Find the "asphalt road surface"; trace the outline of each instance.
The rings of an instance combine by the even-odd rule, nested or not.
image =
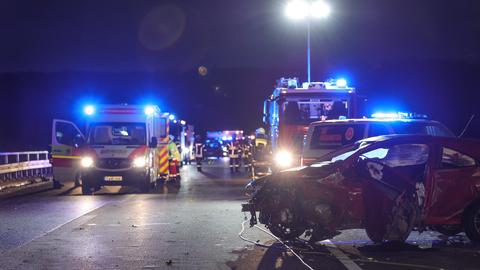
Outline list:
[[[256,246],[242,240],[238,237],[244,217],[240,204],[244,201],[243,188],[249,180],[244,173],[230,174],[226,160],[216,160],[207,165],[203,173],[197,172],[194,166],[185,166],[182,170],[181,186],[165,185],[148,194],[142,194],[132,188],[108,187],[91,196],[82,196],[80,190],[69,185],[60,190],[53,190],[0,201],[0,269],[307,269],[295,256],[267,234],[256,228],[245,228],[244,237],[270,247]],[[431,232],[413,233],[406,244],[373,245],[362,230],[349,230],[311,250],[297,242],[292,244],[305,262],[316,269],[480,269],[480,249],[471,245],[463,235],[449,238]]]

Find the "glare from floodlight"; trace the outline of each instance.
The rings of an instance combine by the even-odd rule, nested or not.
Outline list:
[[[316,1],[311,4],[309,9],[310,13],[310,16],[314,18],[326,18],[330,15],[331,11],[331,9],[329,5],[322,1]]]
[[[289,2],[285,7],[285,15],[291,19],[297,20],[301,20],[307,17],[309,12],[309,4],[305,1],[300,0],[296,0]]]

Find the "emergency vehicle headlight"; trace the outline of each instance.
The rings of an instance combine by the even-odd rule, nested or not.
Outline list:
[[[277,165],[278,166],[284,168],[291,166],[293,162],[293,156],[290,152],[283,150],[279,152],[278,152],[275,157],[275,161]]]
[[[93,166],[94,165],[94,161],[93,158],[89,157],[83,157],[81,160],[81,166],[85,168],[89,168]]]
[[[146,166],[146,158],[144,157],[138,157],[136,158],[135,158],[133,162],[133,166],[137,168],[142,168]]]

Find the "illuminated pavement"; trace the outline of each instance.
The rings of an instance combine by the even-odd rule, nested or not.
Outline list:
[[[149,194],[140,194],[133,189],[112,187],[103,189],[93,196],[80,196],[80,189],[65,188],[7,200],[0,203],[0,269],[305,269],[296,258],[285,252],[278,243],[269,248],[254,247],[238,238],[244,216],[240,211],[240,205],[243,200],[243,187],[249,181],[244,174],[229,174],[226,160],[214,161],[203,173],[198,173],[192,165],[184,167],[181,187],[166,185]],[[414,234],[409,240],[410,245],[372,246],[362,230],[349,230],[314,251],[303,252],[302,257],[316,269],[480,269],[480,250],[471,246],[462,236],[448,239],[441,239],[434,233]],[[269,236],[256,229],[247,228],[245,235],[249,239],[269,244],[275,243]]]

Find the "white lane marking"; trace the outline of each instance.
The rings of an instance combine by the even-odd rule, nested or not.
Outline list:
[[[349,270],[363,270],[344,253],[335,244],[329,240],[321,241],[323,245],[324,244],[328,250],[330,252]]]

